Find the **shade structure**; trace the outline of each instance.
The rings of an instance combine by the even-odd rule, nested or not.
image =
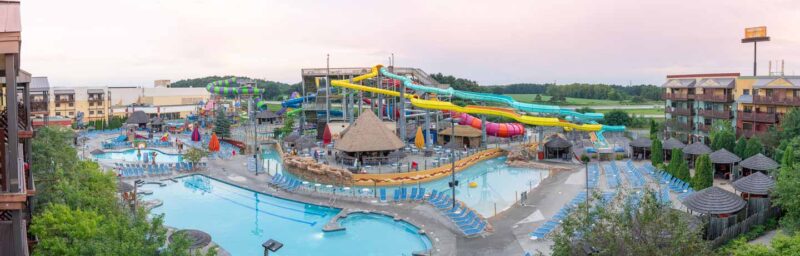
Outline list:
[[[93,150],[89,153],[93,155],[94,155],[106,153],[104,151],[99,149],[94,149],[96,150]]]
[[[568,148],[572,146],[572,144],[570,143],[565,139],[558,136],[553,136],[550,140],[545,143],[545,147],[549,148],[558,149],[563,149]]]
[[[650,148],[652,144],[652,141],[648,138],[644,137],[640,137],[630,142],[629,145],[632,147],[646,148]]]
[[[191,136],[191,140],[196,142],[201,141],[201,134],[200,136],[198,125],[195,125]]]
[[[735,213],[742,209],[746,206],[746,202],[740,197],[734,193],[725,190],[718,187],[713,186],[694,193],[685,198],[682,203],[690,210],[700,213],[707,214],[728,214]]]
[[[764,155],[760,153],[741,161],[740,165],[742,168],[746,168],[752,170],[765,171],[777,169],[780,165],[778,163],[768,157],[764,156]]]
[[[425,147],[425,139],[422,133],[422,129],[421,127],[417,127],[417,129],[414,141],[417,148],[422,149]]]
[[[682,148],[686,147],[686,145],[680,141],[675,138],[670,138],[662,143],[663,145],[662,149],[663,148],[665,150],[671,150],[677,148]]]
[[[302,136],[294,142],[295,146],[296,147],[301,149],[308,148],[312,148],[316,145],[313,140],[310,139],[304,136]]]
[[[322,138],[323,138],[323,144],[326,145],[331,143],[332,137],[332,135],[329,126],[326,125],[325,129],[324,130]]]
[[[683,148],[683,152],[684,154],[695,155],[699,155],[708,154],[712,153],[712,150],[707,146],[701,142],[697,141]]]
[[[292,132],[292,133],[282,139],[286,142],[295,142],[298,138],[299,140],[300,136],[299,133],[295,132]]]
[[[771,189],[775,187],[775,180],[764,174],[760,172],[755,172],[732,183],[732,186],[738,191],[739,191],[751,194],[763,195],[767,195]]]
[[[736,163],[741,161],[741,158],[723,148],[718,150],[714,152],[709,155],[710,157],[711,162],[715,164],[731,164]]]
[[[134,190],[134,186],[128,183],[120,181],[119,180],[117,184],[118,192],[119,193],[125,193],[130,192]]]
[[[126,124],[135,124],[139,125],[148,123],[149,121],[148,115],[143,111],[139,110],[140,111],[134,111],[128,118],[126,122]]]
[[[210,152],[218,152],[220,149],[220,143],[215,133],[212,133],[212,135],[208,145],[208,148]]]
[[[345,152],[372,152],[396,150],[405,147],[403,141],[382,123],[375,114],[370,111],[364,111],[353,124],[348,127],[341,139],[335,143],[335,149]]]

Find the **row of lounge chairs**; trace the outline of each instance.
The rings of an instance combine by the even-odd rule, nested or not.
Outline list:
[[[485,230],[487,223],[480,215],[461,202],[456,203],[455,207],[453,207],[453,202],[448,193],[433,190],[427,201],[431,205],[438,209],[455,224],[464,235],[468,237],[479,235]]]
[[[399,188],[394,190],[393,198],[395,202],[407,201],[420,201],[424,199],[425,193],[425,188],[419,188],[413,187],[411,189],[410,196],[408,193],[409,188]],[[385,195],[385,190],[383,194]]]
[[[646,182],[646,181],[643,175],[633,163],[631,160],[628,160],[624,166],[624,170],[625,170],[628,177],[629,182],[633,188],[643,188]]]
[[[618,187],[621,185],[621,181],[619,173],[615,165],[611,164],[604,164],[604,168],[605,172],[606,180],[608,187],[613,189]]]
[[[599,179],[599,173],[600,173],[598,164],[594,163],[593,163],[588,166],[588,187],[591,189],[597,188],[598,183]]]
[[[302,183],[300,180],[287,176],[279,174],[276,174],[270,182],[272,184],[278,187],[288,191],[292,191],[297,189]]]
[[[126,141],[111,141],[109,142],[104,142],[102,143],[102,147],[105,149],[110,149],[123,148],[130,147],[131,145],[131,143]]]
[[[545,238],[549,234],[557,227],[570,212],[580,204],[586,201],[587,197],[587,193],[579,193],[567,204],[557,211],[551,219],[543,224],[531,233],[529,235],[531,240],[537,240]],[[613,198],[613,193],[611,197]]]
[[[156,165],[135,163],[114,163],[117,170],[119,170],[119,174],[123,177],[138,177],[148,175],[159,175],[170,174],[174,171],[188,171],[192,170],[196,167],[207,167],[207,163],[196,163],[198,164],[183,162],[179,162],[175,163],[161,163]]]

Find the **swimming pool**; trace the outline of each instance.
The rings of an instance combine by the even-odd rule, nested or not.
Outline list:
[[[164,153],[158,150],[152,149],[143,149],[139,150],[135,149],[128,149],[128,150],[112,152],[106,152],[99,154],[93,155],[97,159],[108,159],[125,161],[134,162],[139,162],[143,161],[145,153],[149,156],[152,152],[156,152],[156,162],[164,163],[183,162],[183,155],[179,154],[172,154]]]
[[[163,205],[152,210],[152,214],[164,214],[165,225],[183,229],[199,229],[210,234],[213,240],[233,255],[263,255],[262,243],[269,239],[274,239],[284,244],[283,248],[271,255],[409,255],[413,252],[431,249],[431,243],[427,236],[418,234],[419,230],[414,226],[404,222],[397,222],[386,216],[370,214],[353,214],[339,221],[345,231],[323,232],[322,228],[341,210],[278,198],[244,189],[200,175],[193,175],[177,179],[178,183],[168,182],[167,186],[145,185],[146,189],[152,190],[153,194],[143,198],[162,200]]]

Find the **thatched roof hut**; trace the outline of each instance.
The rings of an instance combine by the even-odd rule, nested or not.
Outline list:
[[[357,120],[344,131],[342,137],[335,145],[334,149],[348,153],[379,152],[386,152],[396,150],[404,147],[406,145],[391,130],[387,129],[372,111],[365,111],[359,116]]]

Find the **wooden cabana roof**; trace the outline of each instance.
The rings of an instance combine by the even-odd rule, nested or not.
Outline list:
[[[125,193],[130,192],[134,190],[134,186],[128,183],[120,181],[119,180],[117,184],[118,192],[119,193]]]
[[[559,149],[568,148],[572,146],[572,144],[565,139],[560,137],[561,136],[554,136],[544,144],[546,148],[550,148]]]
[[[295,132],[293,132],[282,139],[286,142],[293,142],[299,139],[300,137],[299,133]]]
[[[396,150],[406,146],[394,132],[386,128],[380,120],[370,111],[364,111],[353,124],[349,126],[342,136],[340,140],[336,142],[334,149],[347,152],[358,152],[387,151]]]
[[[631,147],[646,148],[650,148],[652,144],[652,142],[649,138],[645,137],[640,137],[630,142],[629,144]]]
[[[195,249],[202,248],[210,244],[211,240],[211,236],[203,231],[191,229],[184,229],[176,231],[169,236],[169,242],[173,242],[175,234],[180,233],[184,234],[184,236],[190,241],[189,249]]]
[[[675,138],[671,138],[663,142],[663,149],[666,150],[671,150],[677,148],[682,148],[686,147],[686,145],[680,141]]]
[[[472,127],[467,125],[456,125],[454,129],[455,131],[455,136],[460,137],[481,137],[481,130]],[[443,128],[439,133],[439,134],[447,136],[451,136],[453,128]],[[417,130],[413,130],[414,132]]]
[[[163,125],[163,119],[159,117],[155,117],[150,121],[151,125]]]
[[[769,194],[769,192],[775,185],[775,180],[766,175],[761,172],[755,172],[732,183],[732,186],[738,191],[744,192],[750,194],[765,195]]]
[[[148,123],[149,119],[147,115],[144,111],[138,110],[140,111],[134,111],[128,118],[126,122],[126,124],[144,124]]]
[[[712,153],[712,150],[702,142],[697,141],[683,148],[683,153],[691,155],[699,155],[708,154]]]
[[[734,213],[745,207],[746,203],[743,199],[734,193],[725,190],[718,187],[712,186],[694,193],[685,198],[682,203],[689,209],[696,212],[706,214],[727,214]]]
[[[765,171],[777,169],[780,165],[778,163],[768,157],[764,156],[763,154],[759,153],[740,162],[740,167],[750,169],[752,170]]]
[[[718,164],[729,164],[736,163],[741,161],[741,158],[723,148],[714,152],[709,155],[710,157],[711,163]]]
[[[263,110],[256,114],[256,118],[259,119],[271,119],[278,118],[278,115],[277,115],[273,112],[269,110]]]

